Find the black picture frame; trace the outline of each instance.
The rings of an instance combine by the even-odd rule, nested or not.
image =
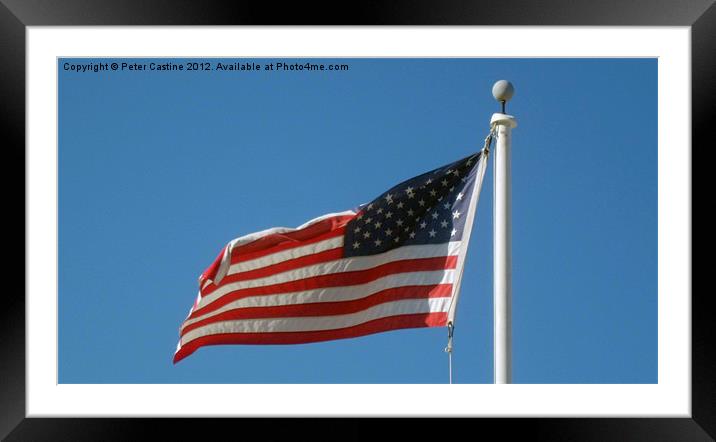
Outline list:
[[[6,171],[21,170],[18,164],[25,161],[25,43],[27,26],[246,25],[420,25],[643,26],[691,26],[692,75],[692,107],[692,146],[713,146],[710,124],[716,86],[716,7],[711,0],[692,0],[676,2],[638,0],[629,2],[581,0],[559,0],[546,3],[526,0],[503,0],[496,3],[459,1],[344,2],[329,4],[250,2],[143,1],[73,0],[50,2],[39,0],[0,0],[0,108]],[[242,420],[240,431],[232,419],[25,418],[25,298],[7,290],[3,300],[0,327],[0,436],[9,440],[99,440],[144,438],[148,426],[179,435],[183,439],[224,430],[241,432],[228,434],[245,435],[254,428],[263,432],[264,439],[279,440],[299,434],[314,435],[317,430],[329,437],[338,433],[344,438],[371,437],[373,420],[363,419],[300,420],[296,419]],[[461,424],[475,432],[498,431],[502,438],[524,433],[531,439],[568,440],[712,440],[716,435],[716,368],[709,291],[692,291],[692,418],[485,418],[462,420]],[[408,429],[425,437],[450,434],[452,422],[412,419],[407,423],[398,422],[395,431]],[[7,192],[6,201],[19,201],[6,207],[20,207],[20,192]],[[11,189],[17,187],[17,179],[6,173],[4,177],[16,184]],[[392,436],[390,429],[380,435]]]

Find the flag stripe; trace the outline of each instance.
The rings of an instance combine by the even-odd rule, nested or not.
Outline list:
[[[200,277],[199,283],[201,288],[205,287],[207,281],[218,282],[223,276],[220,269],[234,262],[239,262],[244,259],[252,259],[281,250],[297,247],[307,243],[318,241],[336,235],[342,235],[345,231],[344,226],[355,216],[355,212],[349,211],[336,214],[323,215],[296,228],[277,227],[243,236],[229,242],[206,271]]]
[[[269,281],[273,275],[286,274],[287,281],[297,279],[290,276],[298,273],[289,273],[293,270],[305,268],[310,268],[315,265],[325,263],[333,263],[343,258],[343,248],[339,247],[332,249],[323,251],[294,259],[284,260],[276,264],[267,266],[249,271],[234,274],[225,277],[219,285],[207,288],[202,292],[202,296],[205,297],[224,287],[241,282],[248,282],[248,287],[266,285],[261,283],[263,281]],[[251,281],[259,281],[254,283]]]
[[[232,264],[228,272],[229,275],[236,273],[245,272],[280,263],[289,260],[336,248],[343,247],[343,236],[345,229],[341,228],[320,236],[309,242],[292,243],[288,243],[263,251],[262,256],[258,257],[249,255],[238,255],[234,254],[232,258]]]
[[[219,284],[208,281],[200,290],[202,298],[216,292],[221,287],[225,287],[229,284],[244,281],[249,281],[268,277],[275,274],[280,274],[304,267],[322,263],[335,261],[343,258],[344,252],[342,247],[336,248],[292,259],[281,260],[275,264],[248,271],[224,276]],[[222,296],[220,294],[214,296]]]
[[[233,242],[232,254],[240,254],[255,253],[288,241],[298,243],[309,240],[318,236],[338,229],[342,227],[356,215],[352,212],[345,212],[336,216],[327,215],[318,221],[311,221],[297,228],[274,228],[239,238]]]
[[[264,294],[274,294],[328,287],[363,284],[389,274],[447,269],[454,269],[457,261],[457,255],[429,258],[415,259],[389,262],[366,270],[317,275],[307,274],[305,278],[299,279],[277,284],[245,288],[231,291],[218,298],[214,298],[213,302],[201,305],[208,297],[202,298],[199,307],[191,314],[192,318],[221,307],[234,300],[248,296]]]
[[[393,316],[367,322],[351,327],[335,330],[324,330],[316,331],[275,333],[271,332],[215,334],[201,337],[194,340],[185,345],[179,345],[172,362],[176,363],[193,353],[201,347],[211,345],[238,344],[273,345],[292,344],[298,344],[358,337],[393,330],[426,327],[441,327],[446,325],[447,314],[442,312]]]
[[[194,329],[216,322],[244,319],[319,316],[344,315],[358,312],[383,303],[407,299],[422,299],[450,297],[452,292],[452,284],[444,284],[428,286],[405,286],[384,290],[371,295],[350,301],[309,303],[295,304],[277,306],[255,307],[247,307],[234,309],[188,324],[182,331],[182,335]]]
[[[187,332],[181,338],[181,346],[199,337],[217,334],[234,333],[283,332],[302,332],[314,330],[332,330],[350,327],[366,322],[386,317],[409,314],[440,312],[447,312],[450,298],[433,298],[435,299],[403,300],[383,303],[355,313],[340,315],[312,317],[300,317],[234,320],[218,322],[214,322]]]
[[[323,275],[357,271],[371,269],[392,261],[399,261],[408,258],[417,259],[450,256],[456,256],[459,252],[461,241],[456,241],[444,244],[415,245],[401,247],[381,254],[333,260],[308,266],[301,266],[299,261],[296,269],[275,273],[267,271],[265,275],[249,280],[242,280],[241,276],[237,274],[225,277],[217,288],[207,288],[198,308],[205,307],[224,295],[233,291],[295,281],[318,275]]]
[[[220,308],[194,318],[188,319],[184,322],[183,327],[193,323],[222,313],[234,309],[243,308],[277,306],[304,303],[331,302],[349,301],[372,295],[381,291],[406,286],[430,286],[453,283],[456,277],[455,270],[439,270],[433,271],[401,273],[388,275],[362,285],[324,288],[304,291],[244,297],[228,303]]]

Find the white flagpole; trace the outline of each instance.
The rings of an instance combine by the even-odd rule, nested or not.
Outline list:
[[[500,80],[492,87],[493,97],[502,103],[502,112],[493,114],[490,124],[495,125],[496,137],[496,144],[494,152],[494,201],[493,224],[494,247],[493,256],[494,263],[493,276],[494,316],[494,384],[508,384],[512,382],[511,309],[511,199],[511,131],[517,124],[513,116],[505,114],[505,103],[512,97],[514,90],[512,84],[504,80]]]

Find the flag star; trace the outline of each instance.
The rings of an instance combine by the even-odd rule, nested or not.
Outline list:
[[[460,171],[456,170],[452,172],[457,178],[459,176],[459,172]]]
[[[361,213],[357,216],[357,220],[361,220],[363,217],[363,213]]]
[[[410,208],[407,212],[408,215],[410,216],[414,215],[414,211],[411,209]]]
[[[414,231],[409,234],[409,235],[411,239],[414,238],[415,238],[416,234]]]
[[[454,227],[451,232],[451,236],[454,236],[457,232],[457,231]]]
[[[434,189],[430,191],[430,195],[434,197],[435,195],[436,197],[437,193]]]
[[[437,214],[439,213],[435,212],[431,214],[431,215],[433,219],[437,219],[439,215]]]
[[[445,209],[449,209],[450,207],[450,203],[448,202],[443,205],[443,206]]]
[[[366,232],[368,231],[364,232],[363,236],[365,237],[363,238],[369,238],[370,236],[370,232]]]
[[[360,232],[361,230],[361,228],[360,227],[356,227],[354,230],[354,234],[355,232],[356,234]]]
[[[397,206],[398,209],[402,209],[404,207],[404,203],[402,201],[398,203]]]
[[[456,210],[457,211],[453,212],[453,217],[454,219],[458,219],[461,214],[460,212]]]
[[[464,195],[462,192],[459,192],[456,197],[456,199],[457,201],[462,200],[462,199]]]
[[[444,219],[441,223],[441,227],[446,228],[448,227],[448,222],[445,220]]]
[[[377,229],[381,227],[382,223],[378,221],[375,224],[375,228]]]
[[[420,206],[424,206],[425,205],[425,201],[421,199],[419,202],[418,202]]]
[[[403,225],[403,221],[402,219],[398,219],[396,222],[397,227],[398,226],[402,226]]]
[[[376,212],[377,214],[381,214],[383,212],[383,208],[379,208]]]
[[[390,219],[392,216],[393,215],[392,212],[390,212],[390,211],[385,214],[386,219]]]
[[[393,196],[391,194],[387,194],[385,197],[387,204],[389,204],[393,203]]]
[[[433,230],[429,231],[430,238],[431,237],[435,237],[435,236],[437,232],[434,230]]]
[[[420,225],[420,228],[425,228],[427,224],[424,220]]]
[[[409,194],[413,193],[414,189],[412,187],[408,186],[405,190],[406,193]]]
[[[437,201],[442,201],[443,197],[444,196],[442,196],[438,198]]]
[[[447,175],[448,175],[454,172],[453,171],[452,169],[448,169],[445,173]]]
[[[353,243],[353,247],[354,249],[358,249],[360,245],[360,243],[356,241],[356,242]]]
[[[375,240],[374,242],[376,246],[380,246],[382,243],[383,242],[379,239]]]
[[[463,183],[467,181],[468,177],[465,177],[461,178],[461,180]]]
[[[409,199],[413,199],[415,196],[415,194],[414,193],[410,193],[409,195],[408,193],[408,197]]]
[[[445,179],[441,181],[441,184],[445,187],[447,187],[448,183],[449,182]]]
[[[450,192],[454,191],[455,187],[453,186],[451,186],[449,190],[449,192]]]
[[[469,159],[466,163],[467,166],[471,166],[472,164],[472,159],[473,158]]]
[[[371,210],[373,207],[373,203],[372,203],[368,205],[366,210]]]
[[[387,229],[385,232],[386,237],[387,236],[391,236],[393,232],[392,231],[391,229]]]
[[[365,221],[365,223],[368,224],[372,222],[372,218],[368,217],[370,218],[366,218]]]
[[[428,185],[432,183],[433,182],[432,179],[429,178],[426,182],[425,185]]]
[[[407,232],[410,230],[410,226],[406,226],[408,227],[405,227],[404,231]]]
[[[399,236],[397,236],[394,238],[394,242],[397,242],[395,243],[399,242]]]

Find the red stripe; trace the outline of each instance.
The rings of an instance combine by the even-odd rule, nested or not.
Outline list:
[[[286,233],[276,233],[267,235],[252,242],[235,248],[232,254],[240,255],[258,252],[285,242],[299,245],[298,242],[303,242],[345,226],[350,220],[354,218],[354,215],[341,215],[343,216],[330,217],[315,223],[302,229]]]
[[[213,279],[218,271],[220,265],[227,246],[224,246],[221,250],[218,255],[209,267],[200,275],[199,280],[199,285],[201,289],[201,287],[207,279]]]
[[[399,329],[429,327],[444,327],[447,323],[447,313],[442,312],[393,316],[369,321],[355,326],[339,329],[302,332],[245,333],[234,333],[210,335],[198,338],[181,347],[174,357],[174,364],[190,355],[200,347],[210,345],[239,344],[256,344],[260,345],[277,344],[299,344],[357,337],[382,332]]]
[[[232,301],[250,296],[286,293],[297,291],[313,290],[320,288],[346,286],[364,284],[384,276],[398,273],[443,270],[456,268],[457,256],[442,256],[438,257],[393,261],[365,270],[312,276],[307,278],[278,284],[242,289],[227,293],[208,305],[192,312],[189,318],[195,318],[211,311],[215,310]]]
[[[272,253],[276,251],[299,246],[305,242],[308,243],[315,241],[319,241],[331,237],[332,233],[338,229],[343,227],[356,215],[342,215],[324,219],[302,229],[286,233],[276,233],[267,235],[249,243],[236,247],[232,251],[232,258],[238,256],[247,255],[249,259]],[[202,274],[199,281],[201,286],[208,279],[214,280],[223,256],[223,248],[222,251],[214,261]],[[282,247],[275,250],[271,249],[276,246]],[[326,238],[317,239],[324,234]],[[344,234],[342,232],[335,235]]]
[[[252,252],[240,252],[241,248],[235,249],[232,253],[231,263],[234,264],[245,261],[258,258],[279,252],[302,246],[319,242],[324,240],[343,235],[345,232],[345,226],[343,226],[319,235],[312,238],[299,241],[291,240],[286,241],[268,248]]]
[[[186,326],[181,332],[182,336],[188,332],[211,323],[233,320],[265,318],[330,316],[354,313],[382,303],[407,299],[422,299],[450,297],[452,289],[452,283],[426,286],[406,286],[387,289],[359,299],[345,301],[308,303],[278,306],[260,307],[248,307],[233,309]]]
[[[276,264],[263,267],[254,270],[228,275],[222,279],[220,285],[211,284],[201,291],[203,297],[213,292],[220,287],[229,283],[266,277],[276,274],[315,264],[319,264],[325,262],[334,261],[343,257],[343,248],[339,247],[321,252],[281,262]]]

